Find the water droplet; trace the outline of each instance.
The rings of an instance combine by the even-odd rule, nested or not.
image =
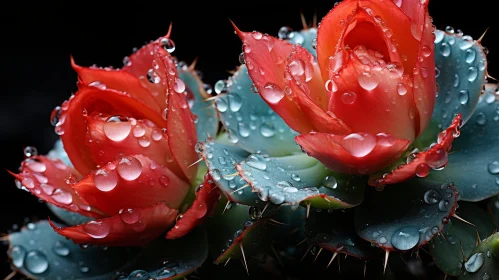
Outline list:
[[[394,145],[396,141],[396,138],[393,136],[389,134],[383,133],[378,133],[376,136],[378,145],[386,147],[390,147]]]
[[[299,182],[301,179],[299,175],[293,173],[292,175],[291,173],[291,178],[295,181]]]
[[[438,207],[440,211],[445,212],[449,211],[451,206],[451,203],[447,200],[441,200],[439,203]]]
[[[106,223],[102,221],[94,220],[96,221],[91,221],[83,225],[83,230],[84,230],[86,234],[93,238],[97,239],[101,239],[107,237],[111,230],[110,226]]]
[[[170,178],[167,176],[164,175],[160,177],[159,180],[160,184],[164,187],[167,187],[168,186],[170,182]]]
[[[34,157],[32,156],[37,156],[38,154],[38,152],[36,148],[32,146],[28,146],[24,148],[24,156],[27,158]]]
[[[391,238],[391,242],[394,247],[400,250],[408,250],[413,248],[418,244],[419,240],[419,233],[418,229],[412,226],[408,226],[399,229],[394,232]]]
[[[227,90],[227,81],[223,80],[220,80],[215,83],[214,88],[216,94],[220,94],[226,92]]]
[[[60,106],[56,106],[51,113],[50,118],[50,122],[52,126],[56,126],[59,122],[60,120],[60,116],[62,112],[62,110]]]
[[[175,76],[173,86],[174,91],[178,93],[182,93],[184,92],[186,88],[185,84],[182,80]]]
[[[43,163],[35,160],[29,159],[25,161],[26,166],[32,171],[34,172],[41,173],[46,171],[46,165]]]
[[[276,104],[280,102],[283,98],[285,94],[283,90],[276,84],[269,82],[261,89],[261,94],[264,99],[268,102],[272,104]]]
[[[326,81],[325,86],[326,90],[329,92],[335,93],[338,89],[337,85],[332,79]]]
[[[481,112],[479,112],[476,116],[476,120],[477,124],[482,125],[482,126],[486,124],[487,119],[485,114]]]
[[[218,158],[220,164],[225,165],[227,162],[225,158],[226,157],[220,156]]]
[[[451,52],[451,50],[450,46],[446,43],[442,43],[440,47],[440,51],[443,56],[446,57],[450,56]]]
[[[35,274],[39,274],[43,273],[48,269],[49,265],[47,258],[43,252],[37,250],[33,250],[33,251],[28,252],[26,256],[24,261],[26,269],[30,272]]]
[[[127,118],[126,117],[118,116],[113,116],[109,118],[108,118],[107,122],[103,125],[104,135],[111,140],[116,142],[124,140],[129,134],[131,130],[131,125]]]
[[[144,136],[146,132],[145,128],[141,125],[136,125],[133,129],[132,134],[133,132],[133,136],[138,138]]]
[[[332,176],[327,176],[322,180],[324,181],[322,183],[324,187],[331,189],[335,189],[339,186],[338,185],[336,178]]]
[[[470,64],[475,60],[476,56],[476,51],[473,49],[468,49],[466,52],[465,57],[465,61]]]
[[[53,248],[53,252],[58,255],[61,256],[67,256],[70,254],[70,250],[69,248],[64,242],[60,241],[56,241],[54,244]]]
[[[172,269],[167,268],[163,268],[158,272],[158,276],[159,276],[163,279],[169,278],[175,275],[176,275],[176,271]]]
[[[261,161],[256,158],[253,158],[247,161],[246,162],[247,165],[253,168],[264,171],[267,167],[266,163],[265,163]]]
[[[57,202],[63,204],[67,205],[72,203],[73,199],[72,194],[65,190],[59,188],[54,191],[51,197]]]
[[[162,139],[163,135],[160,131],[156,130],[153,130],[151,134],[151,138],[155,141],[160,141]]]
[[[250,134],[250,130],[246,127],[245,123],[241,122],[239,123],[238,124],[238,130],[240,135],[245,138],[249,136]]]
[[[264,122],[260,127],[260,133],[265,137],[270,137],[274,136],[276,131],[274,126],[272,123],[268,122]]]
[[[378,84],[378,81],[368,73],[366,72],[362,72],[358,77],[358,81],[360,86],[364,89],[370,91],[376,88]]]
[[[464,105],[468,103],[469,97],[469,90],[465,89],[461,90],[460,93],[459,98],[460,104]]]
[[[234,92],[230,92],[232,93],[228,94],[229,102],[229,107],[232,112],[238,112],[242,106],[243,102],[243,101],[239,94]]]
[[[471,273],[477,272],[482,266],[484,264],[485,258],[482,253],[475,253],[466,261],[464,265],[466,270],[467,271]]]
[[[492,174],[499,174],[499,161],[493,161],[488,164],[488,171]]]
[[[442,168],[447,164],[448,160],[448,154],[444,149],[440,147],[428,153],[426,159],[428,165],[433,169],[438,170]]]
[[[429,176],[428,175],[430,171],[430,167],[429,165],[425,163],[420,163],[416,168],[416,175],[419,177],[423,178],[427,176]]]
[[[386,244],[388,241],[386,237],[382,236],[382,238],[381,236],[378,242],[381,244]]]
[[[357,96],[356,95],[354,92],[344,92],[341,97],[341,101],[345,104],[353,104],[355,101]]]
[[[473,44],[473,39],[469,36],[464,36],[461,41],[459,45],[459,47],[461,50],[465,50],[470,48]]]
[[[270,189],[269,192],[269,198],[270,202],[271,202],[278,205],[283,203],[285,201],[285,197],[281,191],[276,191],[272,189]]]
[[[343,141],[340,143],[342,147],[355,157],[361,158],[369,154],[373,150],[376,145],[376,138],[372,135],[364,133],[358,134],[360,133],[353,133],[343,138]]]
[[[20,246],[13,246],[10,252],[10,257],[12,258],[12,262],[15,267],[20,268],[22,267],[24,263],[24,259],[26,255],[26,250],[24,247]]]
[[[121,209],[119,212],[120,217],[123,222],[127,224],[134,224],[140,220],[141,216],[141,214],[140,209],[134,209],[128,208],[130,209]]]
[[[408,91],[406,85],[402,83],[399,83],[397,86],[397,93],[401,96],[405,95],[407,92]]]
[[[424,57],[428,57],[430,56],[432,52],[431,48],[427,45],[424,45],[422,48],[422,54]]]
[[[468,81],[472,82],[475,81],[478,75],[478,73],[477,68],[472,66],[473,67],[469,67],[468,72]]]
[[[136,270],[132,272],[131,272],[129,276],[128,275],[128,280],[149,280],[150,278],[149,273],[143,270]]]
[[[118,181],[118,177],[115,171],[112,170],[108,172],[102,169],[99,169],[95,174],[94,179],[94,183],[97,189],[98,189],[105,192],[113,190],[117,185]]]
[[[424,195],[424,201],[428,204],[434,204],[440,201],[441,200],[441,196],[440,195],[437,191],[431,189],[427,191],[426,191]]]
[[[136,179],[141,175],[142,171],[142,165],[140,161],[134,157],[128,157],[126,158],[122,158],[116,169],[118,173],[123,179],[128,181],[132,181]]]
[[[145,137],[141,137],[138,141],[139,145],[144,148],[147,148],[150,144],[151,143],[148,137],[144,136]]]
[[[285,40],[290,38],[290,35],[293,31],[290,27],[286,26],[284,26],[279,29],[278,34],[279,39],[281,39]]]
[[[161,38],[160,43],[161,47],[169,53],[170,53],[174,52],[175,48],[175,44],[174,44],[173,40],[163,37],[165,38]]]
[[[217,110],[222,113],[226,112],[228,108],[228,105],[225,99],[226,98],[221,97],[216,99],[215,104]]]

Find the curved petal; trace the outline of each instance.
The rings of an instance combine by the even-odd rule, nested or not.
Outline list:
[[[148,157],[157,164],[167,167],[180,178],[185,179],[183,171],[174,159],[172,152],[170,150],[168,138],[164,130],[158,127],[152,122],[148,120],[137,120],[132,118],[121,121],[115,118],[111,122],[109,117],[101,114],[100,115],[88,116],[86,120],[88,125],[87,132],[87,142],[95,161],[99,166],[103,166],[110,162],[114,161],[128,155],[142,155]]]
[[[349,129],[333,115],[328,114],[313,102],[310,96],[315,96],[314,99],[327,100],[325,88],[321,86],[317,88],[320,79],[318,69],[312,65],[313,56],[301,47],[257,32],[249,33],[240,31],[236,26],[236,32],[244,43],[245,59],[249,74],[261,96],[278,115],[293,129],[301,133],[306,133],[313,131],[345,132]],[[302,76],[306,82],[299,84],[292,76]],[[308,83],[313,79],[314,83]]]
[[[162,233],[173,223],[178,212],[176,209],[172,209],[162,203],[144,208],[137,208],[130,211],[127,210],[111,217],[88,222],[82,225],[62,228],[50,223],[56,232],[70,239],[77,244],[90,244],[110,246],[137,246],[146,244],[158,237]]]
[[[77,72],[79,84],[80,83],[87,85],[97,85],[103,88],[108,88],[124,92],[129,93],[131,97],[143,103],[155,111],[161,112],[161,107],[165,106],[158,104],[155,98],[151,94],[148,88],[145,88],[141,83],[138,78],[125,71],[115,69],[91,67],[83,67],[76,64],[71,57],[71,64],[73,68]]]
[[[330,61],[331,70],[329,80],[332,93],[328,109],[348,125],[355,132],[363,132],[373,134],[383,132],[401,139],[414,140],[416,136],[415,131],[417,118],[415,106],[413,100],[413,92],[411,79],[408,75],[404,75],[400,64],[388,63],[383,60],[380,53],[359,46],[351,50],[338,52]]]
[[[110,89],[104,89],[98,85],[92,86],[80,85],[79,89],[76,94],[62,104],[59,121],[55,128],[56,133],[60,135],[65,149],[73,165],[80,173],[84,175],[95,169],[97,164],[94,160],[89,146],[84,141],[87,131],[87,127],[86,116],[96,113],[101,113],[113,116],[128,117],[132,117],[138,119],[147,119],[151,121],[158,127],[164,127],[165,122],[159,114],[140,102],[130,97],[128,94]]]
[[[430,146],[428,150],[410,155],[408,163],[397,166],[396,168],[389,173],[372,175],[369,180],[369,184],[373,186],[391,184],[405,181],[415,176],[426,177],[429,173],[431,168],[436,169],[440,169],[447,165],[448,159],[448,153],[455,138],[457,138],[460,134],[460,129],[462,125],[462,118],[460,114],[457,114],[450,127],[440,133],[436,143]]]
[[[180,219],[178,219],[175,225],[166,235],[166,239],[176,239],[184,236],[205,220],[216,209],[220,196],[220,192],[215,184],[214,184],[210,175],[206,173],[205,179],[196,194],[196,198],[189,209],[184,213],[182,214]]]
[[[58,207],[90,217],[94,217],[99,218],[103,216],[99,209],[93,207],[81,196],[74,191],[71,186],[80,176],[73,168],[66,165],[57,159],[53,159],[43,156],[36,156],[24,160],[21,165],[21,172],[17,174],[10,172],[20,183],[20,185],[37,197],[45,201]]]
[[[173,209],[177,209],[183,201],[189,190],[189,185],[183,180],[178,177],[170,170],[166,167],[161,166],[149,158],[141,155],[135,155],[122,158],[109,163],[73,185],[73,189],[93,206],[97,207],[109,216],[117,214],[121,209],[134,208],[142,208],[147,207],[158,202],[163,202],[169,207]]]
[[[323,133],[311,133],[295,137],[297,142],[308,155],[314,157],[334,171],[353,174],[370,174],[385,167],[401,156],[410,144],[410,140],[398,139],[390,135],[382,133],[375,135],[364,133],[355,133],[348,135],[338,135]]]

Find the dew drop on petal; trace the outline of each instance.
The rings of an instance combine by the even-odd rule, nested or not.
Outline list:
[[[88,235],[93,238],[97,239],[101,239],[107,237],[110,232],[110,226],[106,223],[102,221],[91,221],[83,225],[83,229],[87,235]]]
[[[104,133],[108,139],[109,139],[116,142],[124,140],[130,134],[131,128],[131,124],[125,119],[124,121],[123,117],[118,116],[114,116],[109,118],[103,127]]]
[[[417,176],[422,178],[428,176],[428,175],[430,171],[430,167],[429,165],[425,163],[420,163],[416,168],[416,174]]]
[[[168,186],[170,182],[170,178],[167,176],[164,175],[159,178],[159,183],[160,181],[161,186],[166,187]]]
[[[353,104],[355,102],[357,95],[356,97],[356,93],[352,92],[346,92],[342,94],[341,99],[344,104]]]
[[[116,169],[118,173],[123,179],[128,181],[132,181],[136,179],[141,175],[142,171],[142,165],[140,161],[134,157],[124,157],[120,162],[117,167]]]
[[[439,148],[427,154],[426,160],[428,165],[433,169],[440,169],[444,167],[447,164],[448,160],[448,154],[443,148]]]
[[[127,224],[134,224],[140,220],[141,216],[140,209],[121,209],[119,212],[120,217],[123,222]]]
[[[132,134],[133,132],[133,136],[139,138],[137,137],[141,137],[144,136],[146,132],[145,128],[141,125],[136,125],[133,129]]]
[[[378,133],[376,136],[377,140],[377,144],[381,146],[388,147],[392,146],[394,145],[396,140],[395,137],[389,134],[383,133]]]
[[[490,173],[496,175],[494,174],[499,174],[499,161],[493,161],[488,164],[488,170]]]
[[[352,155],[359,158],[363,157],[369,154],[373,150],[376,145],[376,137],[372,135],[364,133],[361,134],[357,133],[353,133],[344,137],[342,143],[341,141],[341,146]]]
[[[184,92],[186,88],[185,84],[180,78],[176,77],[175,76],[173,87],[174,91],[178,93],[182,93]]]
[[[280,102],[283,98],[285,94],[283,90],[276,84],[269,82],[261,89],[261,93],[260,93],[264,99],[268,102],[272,104],[276,104]]]
[[[406,94],[408,90],[406,85],[402,83],[399,83],[397,86],[397,93],[401,96],[405,95]]]
[[[115,171],[111,170],[108,172],[102,169],[100,169],[95,173],[94,178],[94,183],[97,189],[101,191],[107,192],[113,190],[117,185],[118,181],[118,177]]]
[[[368,73],[366,72],[362,72],[358,77],[358,81],[360,86],[364,89],[369,91],[375,89],[378,85],[378,81]]]
[[[65,190],[59,188],[54,191],[51,197],[57,202],[63,204],[67,205],[72,203],[73,199],[72,194]]]

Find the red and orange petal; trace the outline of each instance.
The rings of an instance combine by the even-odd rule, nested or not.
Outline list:
[[[398,139],[391,135],[382,133],[376,135],[364,133],[353,133],[349,135],[336,135],[324,133],[310,133],[295,137],[296,141],[308,155],[314,157],[329,168],[337,172],[352,174],[370,174],[379,170],[387,166],[400,157],[410,144],[410,140]]]
[[[116,215],[121,209],[132,208],[143,208],[159,202],[163,202],[169,207],[173,209],[177,209],[183,201],[189,190],[189,184],[166,167],[161,166],[147,157],[140,155],[127,156],[109,163],[103,167],[97,170],[74,185],[73,189],[91,205],[96,207],[109,216]]]
[[[293,129],[301,133],[307,133],[311,131],[326,131],[345,132],[349,129],[333,116],[325,113],[319,105],[313,103],[318,100],[321,104],[328,100],[327,94],[320,81],[318,70],[312,63],[313,57],[300,47],[258,32],[243,32],[235,27],[238,34],[244,44],[245,59],[249,74],[263,100]]]
[[[418,122],[416,109],[413,100],[413,92],[411,78],[404,73],[400,64],[387,63],[379,52],[367,49],[362,46],[358,46],[351,50],[343,50],[337,53],[330,61],[331,72],[328,89],[332,92],[329,106],[329,110],[350,127],[353,132],[363,132],[373,134],[380,132],[388,133],[400,139],[415,140],[415,127]]]
[[[76,226],[62,228],[55,225],[51,222],[50,223],[56,232],[70,239],[77,244],[91,244],[107,246],[138,246],[146,244],[158,237],[173,223],[178,212],[176,209],[172,209],[161,202],[152,206],[141,208],[134,208],[124,209],[114,216],[92,221]]]
[[[149,158],[153,161],[160,165],[168,168],[180,178],[187,180],[182,170],[175,160],[169,146],[166,130],[158,127],[150,120],[140,120],[108,116],[99,114],[101,115],[88,116],[87,119],[88,126],[86,143],[89,147],[92,153],[94,160],[98,165],[103,166],[110,162],[120,159],[124,156],[131,155],[142,155]]]
[[[159,114],[140,102],[132,98],[126,93],[110,89],[104,89],[98,86],[80,85],[79,89],[75,95],[61,105],[61,113],[59,118],[59,122],[56,126],[56,131],[61,137],[65,149],[72,163],[75,167],[82,175],[86,175],[96,168],[97,165],[92,155],[90,147],[85,143],[86,135],[88,126],[86,116],[101,113],[112,116],[116,116],[140,119],[147,119],[153,122],[157,127],[164,127],[165,122]]]
[[[437,143],[431,145],[429,149],[412,155],[412,159],[409,163],[398,167],[380,178],[376,175],[369,178],[369,184],[373,186],[380,186],[389,184],[393,184],[405,181],[415,176],[426,177],[429,173],[431,169],[439,169],[444,168],[448,161],[448,152],[451,148],[453,140],[459,136],[462,123],[462,118],[461,114],[457,114],[449,127],[438,135]]]
[[[10,173],[29,191],[34,195],[46,202],[50,203],[61,208],[86,216],[98,218],[104,216],[99,210],[89,204],[86,200],[81,197],[72,189],[71,185],[75,183],[80,177],[79,173],[71,167],[66,165],[58,159],[53,159],[43,156],[36,156],[24,160],[21,165],[21,170],[19,174]]]
[[[181,215],[181,219],[178,219],[174,227],[167,233],[166,238],[169,239],[176,239],[184,236],[201,223],[216,209],[220,196],[220,192],[215,184],[214,184],[210,175],[206,173],[205,178],[200,190],[197,191],[195,200],[187,211]]]

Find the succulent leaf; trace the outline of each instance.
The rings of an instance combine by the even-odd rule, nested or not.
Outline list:
[[[368,188],[363,203],[355,208],[355,223],[358,234],[364,239],[386,250],[407,250],[424,245],[442,230],[443,226],[447,223],[457,207],[458,194],[453,184],[443,184],[434,180],[430,176],[424,180],[415,179],[399,184],[386,186],[383,191],[378,191],[373,188]]]
[[[319,162],[311,158],[304,154],[298,154],[291,156],[276,159],[262,154],[252,154],[246,159],[237,164],[237,169],[239,173],[251,186],[258,194],[261,200],[268,201],[276,205],[284,204],[288,204],[295,208],[301,204],[305,206],[309,204],[313,207],[327,209],[350,208],[355,206],[361,203],[363,199],[365,183],[364,178],[334,173],[325,167]],[[293,157],[293,160],[284,160]],[[292,163],[298,163],[295,167]]]
[[[254,153],[258,151],[264,151],[273,156],[278,156],[287,155],[300,150],[293,139],[297,134],[272,110],[258,94],[252,91],[253,83],[249,76],[246,65],[241,65],[234,75],[230,78],[227,93],[217,96],[215,104],[222,123],[228,132],[231,141],[247,151]],[[217,84],[214,89],[217,90]]]
[[[139,250],[122,247],[91,247],[84,249],[61,236],[54,231],[47,221],[41,221],[35,224],[29,224],[19,232],[13,233],[8,236],[10,247],[8,253],[9,257],[12,261],[13,268],[32,279],[54,279],[58,278],[63,279],[110,279],[115,272],[121,270],[128,262],[132,260]]]
[[[307,220],[307,233],[309,238],[309,242],[322,248],[332,252],[356,257],[364,259],[370,259],[376,257],[381,258],[381,250],[370,245],[370,243],[360,238],[355,229],[354,224],[354,211],[350,209],[343,211],[311,211]]]
[[[446,274],[452,276],[460,276],[462,273],[463,263],[466,261],[462,258],[469,255],[476,245],[477,238],[484,239],[494,231],[495,227],[489,215],[479,207],[474,204],[465,202],[459,203],[459,207],[456,214],[461,218],[473,224],[473,225],[468,224],[456,218],[452,218],[447,227],[444,228],[442,237],[432,239],[430,242],[430,253],[438,267]]]
[[[439,30],[435,31],[435,62],[437,69],[437,89],[438,93],[432,118],[440,128],[445,128],[451,123],[453,114],[461,113],[463,117],[463,123],[467,122],[474,112],[483,87],[486,76],[487,61],[482,47],[480,43],[474,40],[469,36],[464,36]]]
[[[279,38],[284,39],[290,43],[300,45],[305,48],[309,52],[316,57],[316,51],[314,46],[316,43],[317,32],[317,28],[313,27],[308,28],[298,31],[292,31],[287,27],[283,26],[278,34]],[[283,32],[288,29],[290,32]]]
[[[190,67],[182,66],[177,69],[181,80],[185,83],[192,93],[194,97],[190,105],[192,113],[198,117],[195,121],[198,140],[203,141],[209,136],[216,136],[218,129],[218,116],[214,106],[214,102],[211,100],[206,100],[211,96],[204,90],[204,85],[197,73]]]
[[[499,233],[495,233],[484,240],[470,253],[464,265],[464,269],[465,271],[461,277],[458,278],[461,280],[491,280],[496,278],[499,273]]]
[[[493,196],[499,193],[499,145],[496,145],[499,132],[499,127],[496,122],[499,118],[499,114],[497,108],[499,101],[496,93],[489,91],[480,99],[475,112],[466,125],[461,130],[461,136],[454,141],[452,148],[448,156],[449,165],[439,172],[434,172],[436,179],[442,182],[454,182],[460,194],[460,199],[464,201],[480,201]],[[490,84],[487,88],[491,88]]]

